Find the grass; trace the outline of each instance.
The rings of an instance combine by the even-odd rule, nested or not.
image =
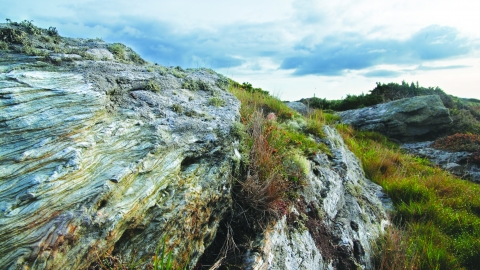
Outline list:
[[[321,112],[311,116],[308,120],[288,107],[285,103],[276,98],[271,96],[265,91],[252,91],[237,84],[231,83],[229,89],[241,102],[241,124],[231,132],[242,138],[243,157],[241,173],[237,176],[239,188],[235,196],[244,209],[253,209],[252,215],[265,221],[272,217],[284,214],[298,190],[304,185],[304,180],[310,169],[308,157],[319,152],[328,152],[327,147],[323,144],[314,139],[323,136],[321,128],[323,124],[315,121],[322,116]]]
[[[350,127],[343,125],[337,125],[350,149],[360,158],[367,177],[382,186],[393,201],[396,210],[392,218],[396,226],[403,229],[402,235],[409,235],[404,240],[406,246],[397,248],[406,250],[395,254],[405,254],[404,263],[412,269],[477,269],[480,262],[480,196],[480,186],[473,183],[456,178],[438,168],[429,166],[424,160],[402,153],[397,145],[390,142],[383,136],[376,133],[355,131]],[[394,244],[391,249],[397,249]],[[386,241],[394,241],[393,238]]]

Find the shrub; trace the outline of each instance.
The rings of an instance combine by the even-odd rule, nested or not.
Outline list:
[[[124,45],[120,43],[115,43],[108,46],[108,49],[115,57],[116,58],[120,60],[125,60],[125,45]]]
[[[8,50],[9,48],[8,43],[4,42],[5,41],[0,41],[0,50]]]
[[[182,113],[183,109],[181,106],[182,105],[175,104],[171,106],[172,111],[179,113],[179,114]]]
[[[219,97],[213,97],[211,98],[210,99],[208,103],[212,106],[219,107],[220,107],[225,105],[225,101]]]
[[[161,90],[161,87],[153,80],[149,80],[145,86],[145,89],[148,90],[152,91],[157,92]]]
[[[480,150],[480,135],[474,134],[464,134],[456,133],[456,134],[441,138],[436,140],[432,146],[435,148],[453,151],[461,151],[474,152]]]

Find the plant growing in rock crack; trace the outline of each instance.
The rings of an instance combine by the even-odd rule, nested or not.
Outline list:
[[[219,107],[220,107],[225,105],[225,101],[219,97],[217,96],[213,96],[215,97],[210,98],[208,104],[212,106]]]
[[[116,58],[120,60],[125,60],[125,45],[124,45],[120,43],[115,43],[108,46],[108,49],[115,57]]]
[[[182,105],[176,104],[175,104],[171,106],[172,111],[173,111],[180,114],[181,112],[182,114],[183,108],[180,106]]]
[[[154,80],[150,80],[146,83],[145,88],[147,90],[148,90],[152,91],[157,92],[161,90],[161,88]]]

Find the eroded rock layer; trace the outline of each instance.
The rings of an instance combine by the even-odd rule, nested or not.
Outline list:
[[[37,62],[35,57],[11,54],[2,56],[0,67],[0,266],[7,268],[28,267],[34,269],[74,269],[85,268],[104,254],[111,251],[127,261],[151,258],[162,239],[172,252],[176,262],[195,262],[215,235],[218,222],[230,204],[230,183],[231,159],[234,154],[234,140],[229,134],[232,123],[239,118],[239,101],[217,86],[221,76],[207,70],[184,71],[178,76],[112,61],[77,61],[60,67]],[[203,89],[183,89],[187,80],[203,83]],[[212,100],[222,100],[217,108]]]

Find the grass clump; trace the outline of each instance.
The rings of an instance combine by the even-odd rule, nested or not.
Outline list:
[[[114,43],[109,46],[108,45],[108,50],[114,55],[116,59],[121,60],[126,60],[125,57],[125,52],[126,46],[120,43]]]
[[[153,80],[150,80],[146,83],[145,88],[146,90],[155,91],[153,92],[158,92],[162,89],[161,88],[158,84],[158,83]]]
[[[372,132],[361,132],[344,125],[337,126],[350,148],[362,162],[366,176],[383,187],[386,192],[392,199],[396,210],[393,215],[393,220],[397,228],[402,228],[403,234],[408,236],[405,240],[405,251],[392,253],[398,254],[404,253],[406,257],[398,259],[404,261],[405,265],[413,264],[412,269],[477,269],[480,262],[480,199],[478,195],[480,191],[480,186],[473,183],[456,178],[440,169],[428,165],[424,160],[402,153],[398,146],[388,141],[386,137]]]
[[[207,103],[210,105],[216,107],[220,107],[225,105],[225,101],[219,97],[215,97],[217,96],[210,98],[209,102]]]

